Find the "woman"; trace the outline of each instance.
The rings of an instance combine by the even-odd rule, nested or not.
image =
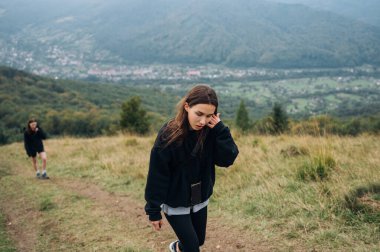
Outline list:
[[[27,154],[32,160],[33,166],[36,172],[36,177],[43,179],[49,179],[46,172],[46,167],[47,157],[42,140],[46,139],[46,135],[42,129],[42,128],[38,126],[37,122],[34,118],[28,121],[27,128],[24,133],[24,146]],[[37,152],[42,160],[42,176],[37,166],[37,158],[36,160]]]
[[[215,181],[215,165],[226,167],[232,165],[238,154],[238,149],[228,129],[221,121],[217,112],[218,100],[215,91],[207,85],[198,85],[191,89],[185,97],[179,102],[176,117],[163,126],[159,133],[151,152],[148,176],[145,191],[146,206],[145,210],[154,229],[159,231],[163,224],[161,213],[163,211],[169,223],[178,237],[178,241],[173,242],[168,246],[171,252],[192,252],[199,251],[199,247],[205,242],[207,215],[207,207]]]

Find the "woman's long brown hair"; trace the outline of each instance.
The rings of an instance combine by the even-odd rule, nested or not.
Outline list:
[[[30,126],[30,123],[37,122],[36,119],[33,118],[29,120],[27,126],[27,132],[30,134],[34,133],[33,132]]]
[[[215,115],[218,107],[218,99],[216,94],[214,90],[210,87],[206,85],[197,85],[190,90],[186,95],[186,96],[181,99],[177,105],[177,113],[174,119],[168,122],[168,123],[162,134],[165,142],[166,142],[165,147],[173,143],[177,143],[181,144],[188,134],[190,127],[188,119],[188,114],[184,107],[185,103],[188,103],[189,107],[199,104],[210,104],[215,106]],[[197,152],[203,148],[203,142],[208,132],[208,127],[205,125],[204,129],[200,130],[196,147],[194,152]]]

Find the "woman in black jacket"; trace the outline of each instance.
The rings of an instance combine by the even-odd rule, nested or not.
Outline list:
[[[27,154],[32,160],[33,166],[36,172],[36,177],[43,179],[49,179],[46,172],[46,167],[47,157],[42,140],[46,139],[46,135],[42,129],[42,128],[38,126],[37,122],[34,118],[28,121],[27,128],[24,133],[24,146]],[[42,160],[42,176],[37,166],[37,158],[36,160],[37,152]]]
[[[160,230],[163,223],[161,214],[163,210],[168,221],[178,237],[178,241],[172,242],[169,246],[170,251],[196,252],[205,241],[207,216],[207,205],[212,194],[215,181],[215,165],[226,167],[232,165],[239,152],[228,128],[221,121],[217,112],[218,100],[215,91],[207,85],[198,85],[191,89],[188,93],[178,104],[177,116],[161,128],[151,152],[145,195],[146,203],[145,210],[155,230]]]

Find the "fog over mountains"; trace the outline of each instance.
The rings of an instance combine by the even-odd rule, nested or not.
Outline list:
[[[380,65],[380,27],[376,26],[378,19],[374,12],[380,6],[374,1],[360,9],[355,8],[357,0],[317,1],[325,4],[318,7],[309,0],[278,0],[274,1],[252,0],[154,0],[112,0],[108,1],[92,0],[70,1],[44,0],[14,0],[10,1],[0,0],[0,64],[24,68],[38,65],[45,66],[72,64],[81,67],[89,62],[96,64],[216,64],[237,67],[303,68],[359,66],[365,64]]]
[[[323,10],[328,11],[339,14],[346,17],[353,18],[359,21],[377,26],[380,26],[380,1],[376,0],[353,1],[349,0],[322,0],[318,1],[312,0],[270,0],[270,1],[283,3],[298,4],[302,4],[319,10]]]

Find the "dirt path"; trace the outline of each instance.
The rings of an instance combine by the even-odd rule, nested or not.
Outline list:
[[[6,217],[6,229],[12,239],[17,247],[18,251],[36,251],[33,249],[37,239],[37,237],[34,226],[35,227],[39,225],[38,220],[39,220],[40,212],[37,211],[30,207],[25,204],[26,207],[15,212],[11,205],[5,204],[0,204],[0,210]],[[28,225],[26,226],[21,224],[21,219],[28,219]],[[15,183],[15,191],[21,187]],[[1,182],[2,177],[0,177],[0,184]],[[22,205],[25,202],[21,202]]]
[[[165,219],[165,226],[158,237],[154,237],[154,233],[148,221],[141,203],[136,202],[129,197],[112,194],[101,189],[96,185],[73,180],[55,179],[55,182],[61,187],[74,192],[78,194],[92,199],[99,207],[106,206],[108,215],[121,217],[126,223],[132,222],[137,223],[139,227],[146,230],[146,242],[153,251],[168,251],[167,246],[175,237],[174,233]],[[219,220],[210,217],[208,220],[206,242],[202,249],[203,252],[210,251],[274,251],[269,247],[254,241],[253,237],[241,230],[232,229],[226,225],[221,225]]]
[[[77,179],[52,178],[51,180],[46,182],[54,184],[60,188],[90,199],[94,202],[94,206],[96,210],[102,212],[103,216],[119,218],[129,227],[134,227],[136,232],[143,235],[141,238],[152,251],[168,251],[167,246],[176,236],[165,219],[165,225],[162,231],[158,232],[153,231],[144,212],[143,204],[134,200],[130,197],[107,192],[103,190],[97,185]],[[207,227],[206,243],[202,248],[202,252],[211,251],[272,251],[276,249],[265,244],[261,244],[252,237],[246,231],[236,228],[232,228],[226,224],[222,224],[219,219],[209,217]],[[6,206],[2,206],[2,210],[6,215],[8,219],[8,224],[7,229],[15,242],[19,251],[35,251],[34,246],[36,244],[37,238],[33,230],[40,224],[38,218],[39,212],[33,211],[27,208],[18,214],[31,220],[26,227],[18,225],[17,221],[20,216],[16,216],[11,209]]]

